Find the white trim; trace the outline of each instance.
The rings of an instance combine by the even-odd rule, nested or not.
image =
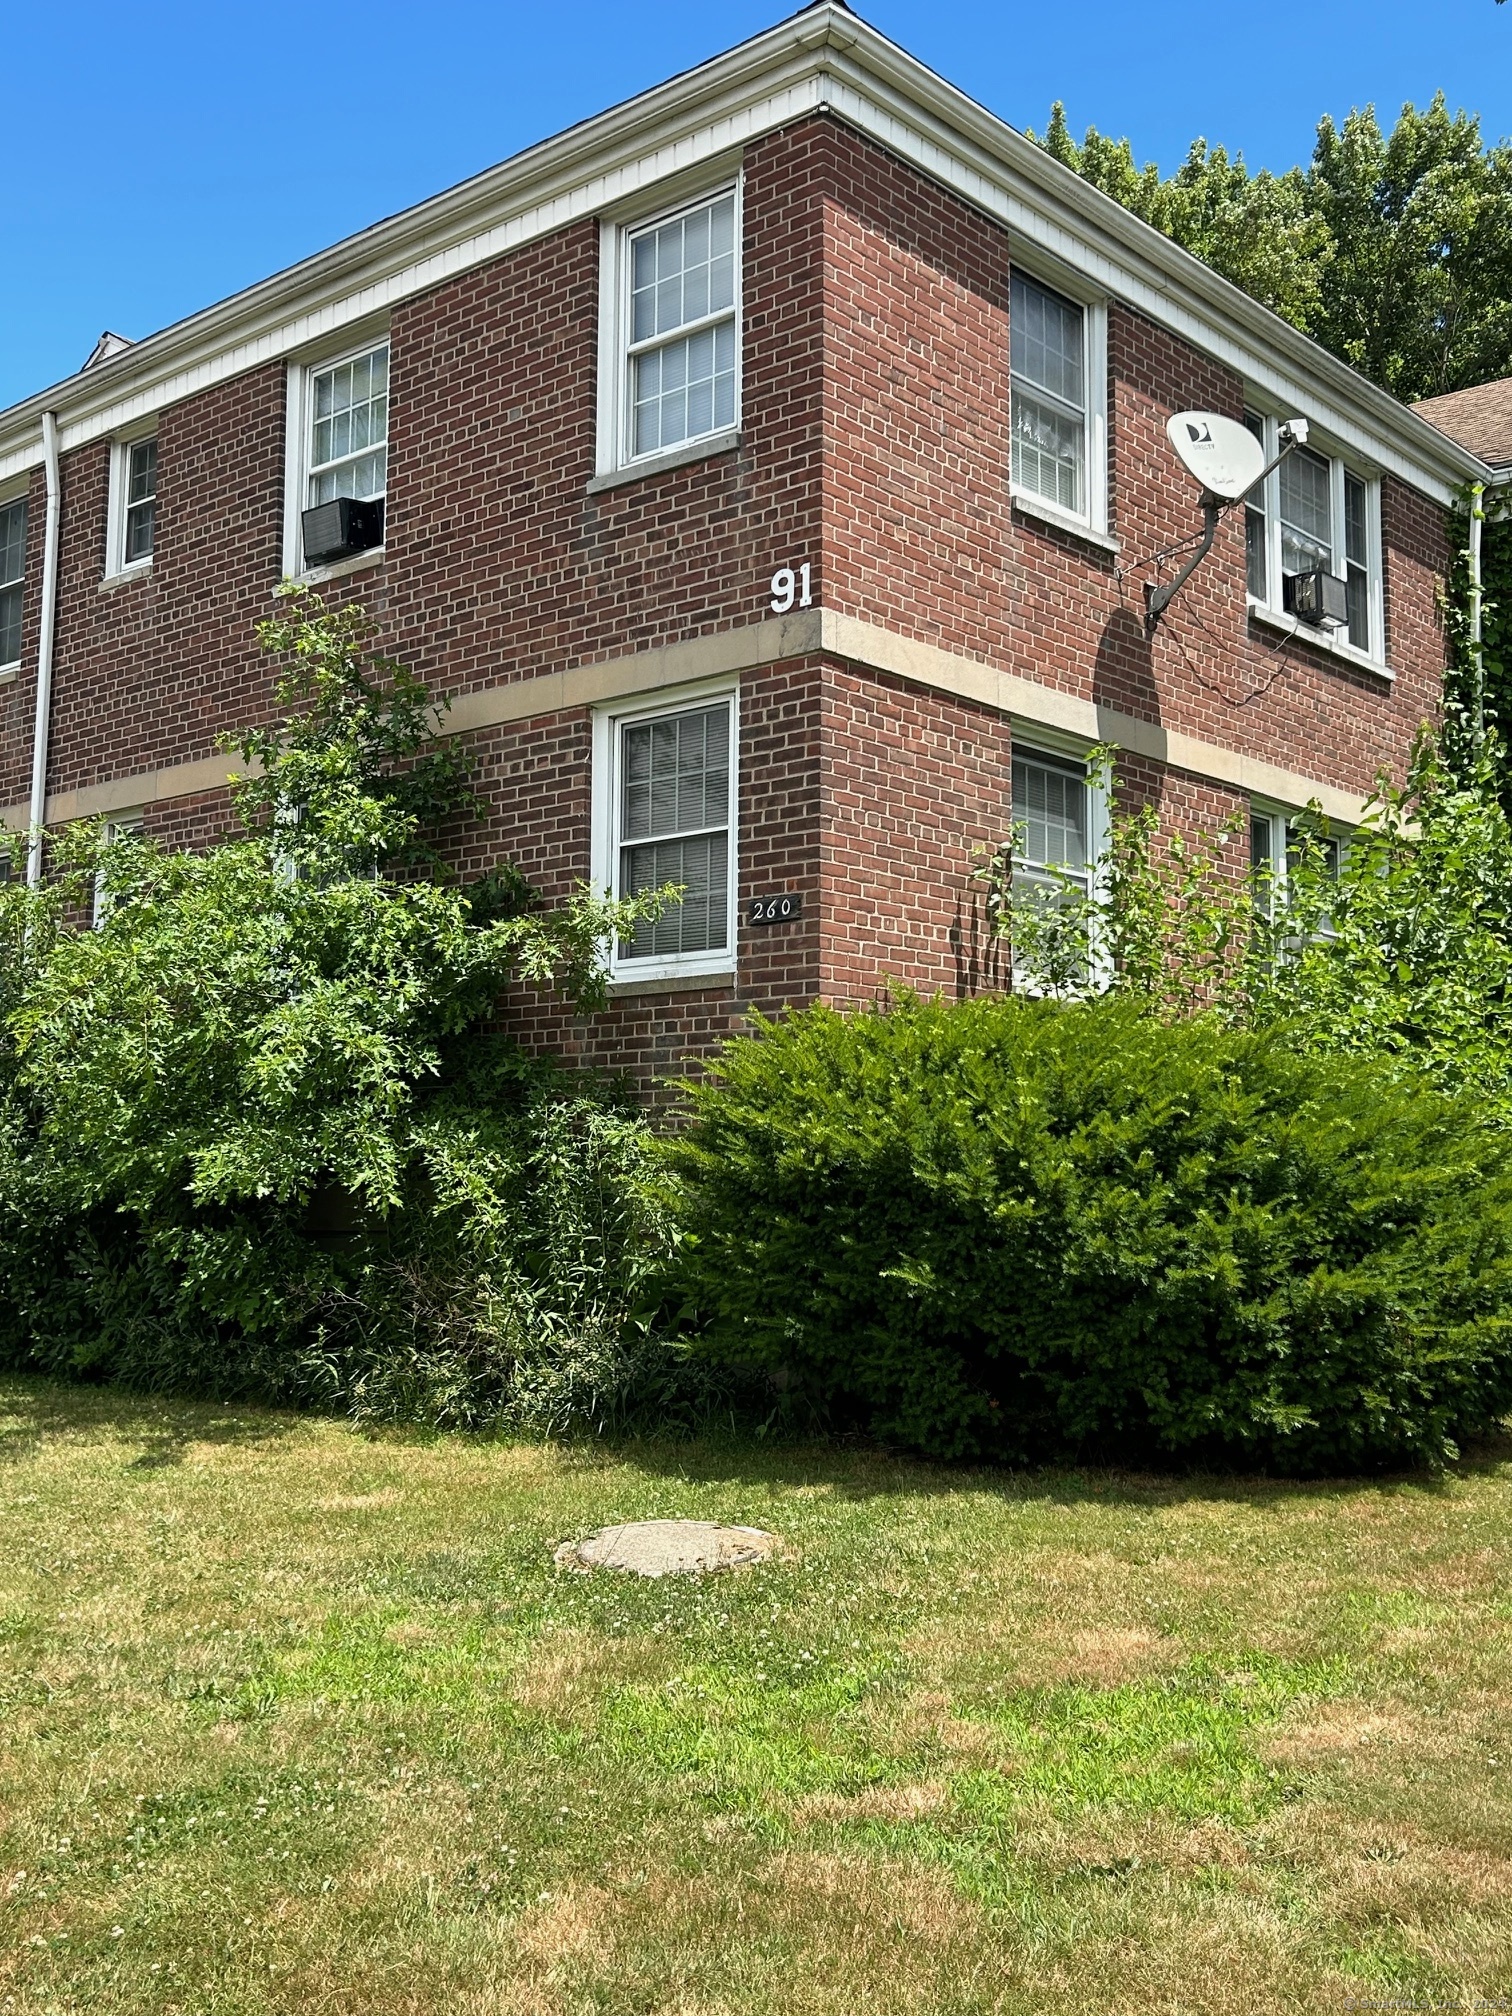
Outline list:
[[[392,355],[390,331],[382,325],[364,331],[360,341],[286,363],[285,470],[282,577],[306,584],[335,577],[335,572],[351,571],[345,562],[332,563],[332,568],[304,569],[302,544],[302,514],[308,496],[312,407],[311,390],[314,376],[366,355],[383,346],[390,345],[388,372],[391,401]],[[355,556],[366,566],[383,557],[383,546],[370,550],[376,558],[371,561],[366,554]],[[388,431],[386,427],[385,455],[388,447]]]
[[[1285,411],[1314,413],[1342,442],[1446,505],[1465,479],[1494,480],[1486,465],[1072,172],[838,4],[813,6],[722,55],[179,323],[0,414],[0,479],[39,463],[41,412],[60,408],[65,451],[120,429],[160,408],[321,341],[340,342],[357,322],[515,248],[649,192],[825,106],[1009,228],[1015,245],[1033,245],[1231,368]]]
[[[111,443],[105,557],[101,585],[116,585],[151,569],[153,560],[151,553],[135,561],[127,561],[124,550],[127,516],[126,490],[128,485],[130,450],[143,441],[156,438],[158,431],[157,415],[153,415],[149,421],[115,437]],[[156,543],[156,526],[154,522],[154,548]]]
[[[636,959],[623,959],[616,942],[606,948],[606,969],[612,983],[667,979],[682,975],[730,975],[736,967],[739,914],[739,684],[726,678],[642,694],[596,709],[592,719],[591,874],[598,887],[613,896],[618,890],[619,852],[619,756],[622,728],[630,722],[703,709],[722,700],[728,704],[730,785],[727,856],[728,914],[725,945],[697,952]]]
[[[738,437],[742,423],[744,335],[743,298],[743,173],[738,171],[653,210],[600,223],[598,382],[595,479],[623,475],[628,479],[639,468],[650,474],[681,460],[717,452],[731,434]],[[630,242],[633,237],[719,199],[728,192],[734,196],[734,311],[723,311],[636,345],[629,342],[631,277]],[[737,348],[734,416],[699,435],[636,456],[632,452],[631,355],[665,345],[702,326],[714,326],[733,318]]]

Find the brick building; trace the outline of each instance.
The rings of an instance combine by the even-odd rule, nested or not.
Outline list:
[[[252,633],[285,575],[358,597],[382,625],[384,647],[453,700],[448,727],[474,743],[490,816],[458,843],[466,873],[511,855],[548,896],[589,875],[622,888],[675,878],[691,890],[683,909],[615,954],[607,1014],[541,1032],[586,1056],[655,1071],[719,1038],[753,1006],[869,997],[886,978],[949,992],[979,985],[985,958],[970,876],[973,850],[1021,823],[1029,859],[1084,864],[1106,816],[1085,764],[1095,742],[1118,744],[1124,789],[1158,796],[1177,825],[1249,815],[1252,847],[1284,861],[1286,817],[1313,799],[1346,825],[1437,704],[1445,652],[1437,605],[1454,487],[1488,472],[1472,453],[1297,334],[843,9],[823,0],[746,44],[178,325],[131,345],[108,339],[78,375],[0,415],[0,808],[12,830],[94,814],[192,844],[224,824],[226,763],[215,737],[269,711],[269,675]],[[1186,408],[1244,419],[1274,453],[1281,422],[1305,416],[1311,439],[1222,521],[1214,551],[1149,635],[1143,593],[1200,525],[1197,490],[1166,442],[1166,419]],[[1287,614],[1286,577],[1318,566],[1346,582],[1347,622],[1327,630]]]

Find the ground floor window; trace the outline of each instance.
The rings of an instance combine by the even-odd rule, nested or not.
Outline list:
[[[683,900],[612,948],[611,969],[622,977],[729,969],[735,942],[735,858],[736,694],[727,692],[673,705],[647,706],[601,716],[595,728],[595,820],[599,878],[617,896],[628,896],[671,883],[684,889]]]

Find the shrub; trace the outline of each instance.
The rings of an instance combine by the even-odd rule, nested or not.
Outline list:
[[[433,833],[473,804],[464,759],[440,737],[426,690],[396,666],[369,657],[364,616],[300,594],[262,640],[286,660],[278,726],[247,735],[237,800],[245,830],[200,853],[176,853],[84,826],[64,838],[44,889],[0,888],[0,1362],[147,1386],[324,1400],[360,1413],[472,1424],[501,1417],[539,1427],[603,1423],[649,1373],[668,1369],[636,1323],[643,1273],[671,1235],[651,1187],[647,1127],[622,1096],[532,1061],[488,1028],[502,993],[521,978],[589,1008],[603,999],[602,943],[677,893],[616,905],[583,887],[549,911],[509,869],[464,889],[442,873]],[[105,897],[99,929],[87,922],[96,890]]]
[[[1282,1033],[1242,1033],[1204,1016],[1168,1025],[1124,1000],[1068,1006],[995,998],[948,1005],[913,1001],[848,1017],[819,1007],[730,1044],[712,1078],[690,1089],[692,1126],[673,1148],[686,1236],[678,1274],[717,1351],[746,1363],[788,1368],[817,1402],[896,1441],[939,1456],[1178,1456],[1310,1471],[1440,1461],[1512,1403],[1512,1146],[1463,1103],[1365,1062],[1293,1054]]]

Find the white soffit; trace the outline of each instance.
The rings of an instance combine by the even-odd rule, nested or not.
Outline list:
[[[823,2],[726,53],[139,343],[129,350],[0,414],[0,483],[40,461],[40,415],[56,409],[65,452],[233,377],[299,352],[459,273],[605,210],[825,106],[1031,243],[1236,371],[1279,408],[1304,412],[1343,446],[1446,503],[1458,482],[1488,474],[1474,457],[1105,196],[843,8]]]

